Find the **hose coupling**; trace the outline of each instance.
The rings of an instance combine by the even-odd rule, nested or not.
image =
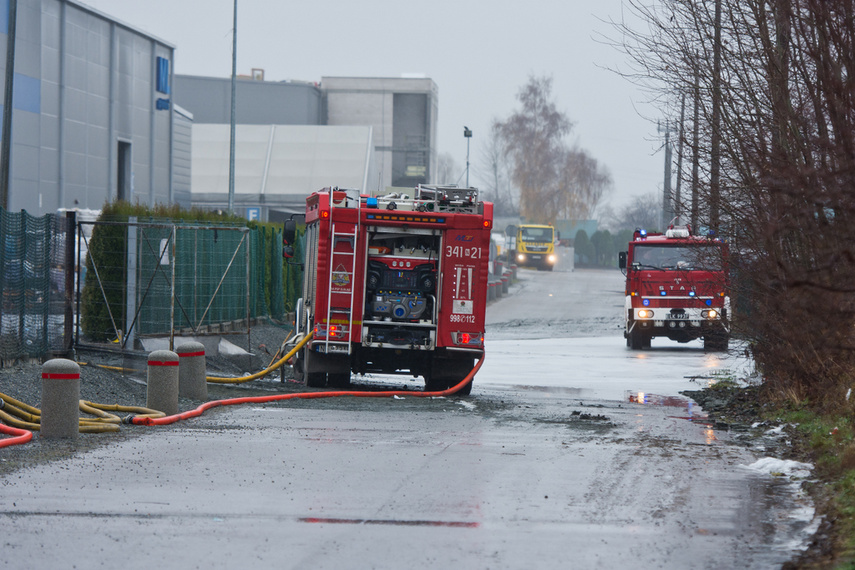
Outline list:
[[[129,425],[133,423],[133,420],[136,415],[134,414],[130,414],[122,418],[122,423],[125,424]]]

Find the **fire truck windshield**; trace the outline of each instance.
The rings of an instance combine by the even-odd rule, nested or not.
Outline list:
[[[645,244],[634,247],[632,263],[633,268],[638,269],[678,270],[685,271],[722,271],[721,249],[716,245],[690,246]]]

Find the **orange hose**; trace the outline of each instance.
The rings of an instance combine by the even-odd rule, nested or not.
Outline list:
[[[484,361],[483,353],[471,372],[456,385],[441,391],[426,391],[418,392],[402,390],[371,392],[346,391],[310,392],[283,394],[268,396],[244,397],[212,401],[207,402],[192,410],[177,414],[160,418],[154,418],[138,416],[132,418],[131,423],[137,425],[168,425],[178,421],[200,416],[205,411],[215,407],[251,403],[264,403],[284,400],[326,398],[350,396],[355,397],[372,397],[376,398],[398,396],[423,397],[439,397],[453,395],[461,389],[472,380]]]
[[[0,448],[6,447],[8,446],[27,443],[33,439],[33,432],[27,430],[16,428],[0,423],[0,432],[7,435],[12,435],[13,437],[0,440]]]

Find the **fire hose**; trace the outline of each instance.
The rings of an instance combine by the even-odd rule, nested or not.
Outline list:
[[[80,418],[80,433],[95,433],[119,430],[119,423],[139,425],[166,425],[199,416],[206,411],[216,407],[251,403],[265,403],[295,399],[312,399],[342,397],[385,398],[397,396],[426,397],[442,397],[454,395],[470,382],[483,364],[484,358],[483,353],[473,369],[457,384],[444,390],[415,392],[407,390],[393,390],[366,392],[349,390],[345,391],[307,392],[250,397],[242,397],[209,401],[192,410],[168,416],[162,412],[142,407],[99,404],[80,400],[80,410],[97,418]],[[32,430],[40,429],[40,410],[0,393],[0,419],[6,422],[10,427],[0,424],[0,432],[14,437],[0,440],[0,447],[25,443],[32,439]],[[311,338],[310,333],[284,356],[261,372],[238,378],[207,377],[207,382],[240,383],[259,378],[278,368],[293,357]],[[131,414],[122,419],[108,412],[125,412]]]
[[[206,381],[210,383],[233,384],[243,383],[260,378],[279,368],[292,358],[312,337],[314,333],[309,333],[295,345],[293,349],[280,359],[263,370],[256,373],[240,377],[222,377],[206,376]]]
[[[130,417],[162,417],[166,415],[162,412],[137,406],[106,405],[80,400],[79,407],[81,412],[96,416],[92,418],[83,417],[79,419],[79,433],[95,433],[114,432],[119,430],[119,424],[128,422]],[[28,430],[29,436],[24,440],[0,440],[0,447],[17,443],[25,443],[31,440],[33,431],[39,431],[41,427],[41,410],[0,392],[0,419],[11,429],[17,430],[13,433],[2,428],[2,432],[8,435],[24,436],[21,432]],[[118,416],[108,413],[112,411],[125,412],[130,415],[124,420]],[[0,423],[0,428],[7,427]]]
[[[438,397],[451,396],[459,391],[472,380],[484,361],[483,353],[475,366],[459,383],[447,389],[439,391],[427,391],[417,392],[405,390],[395,390],[371,392],[347,391],[307,392],[251,397],[243,397],[211,401],[207,402],[192,410],[170,416],[155,418],[139,416],[131,418],[130,423],[137,425],[166,425],[187,419],[200,416],[203,412],[216,407],[241,404],[247,404],[266,403],[294,399],[312,399],[342,397],[386,398],[396,396],[425,397]],[[303,342],[307,342],[308,336]]]

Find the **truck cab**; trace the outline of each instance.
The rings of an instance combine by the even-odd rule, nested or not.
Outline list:
[[[552,225],[525,224],[514,227],[514,259],[517,265],[523,267],[531,267],[540,270],[552,271],[557,261],[554,245],[555,239],[555,231]]]

